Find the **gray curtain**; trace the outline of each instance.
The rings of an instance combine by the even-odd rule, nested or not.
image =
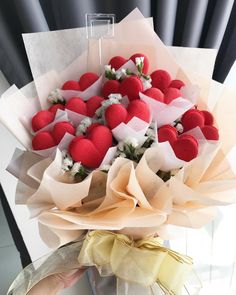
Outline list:
[[[0,68],[8,80],[10,84],[14,83],[19,87],[32,80],[22,40],[21,33],[34,32],[61,29],[72,28],[85,25],[85,13],[97,12],[110,13],[115,13],[118,22],[134,8],[138,7],[146,17],[153,16],[156,30],[166,45],[214,48],[219,49],[214,74],[214,78],[219,81],[223,82],[236,56],[236,5],[234,0],[120,0],[0,0]]]

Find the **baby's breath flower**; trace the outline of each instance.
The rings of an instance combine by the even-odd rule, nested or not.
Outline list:
[[[111,71],[111,65],[105,65],[104,67],[105,71]]]
[[[115,100],[119,100],[118,101],[122,99],[122,95],[119,93],[113,93],[108,96],[109,100],[113,101],[114,103]]]
[[[110,97],[106,100],[105,100],[101,103],[101,107],[97,109],[95,113],[97,117],[102,117],[105,111],[110,105],[115,104],[120,104],[120,101],[122,97],[121,94],[117,93],[113,93],[115,94],[111,94],[107,97]]]
[[[74,176],[78,173],[79,173],[79,172],[81,168],[81,162],[75,162],[72,167],[70,173],[73,177]]]
[[[116,73],[116,78],[117,80],[124,79],[127,77],[127,70],[123,68],[121,70],[117,70]]]
[[[138,143],[137,139],[132,137],[127,137],[124,142],[126,145],[130,145],[135,148],[138,147],[139,144]]]
[[[49,101],[54,104],[59,103],[64,103],[65,101],[63,97],[60,92],[60,88],[59,90],[58,88],[54,90],[49,93],[48,98]]]
[[[146,90],[152,87],[151,81],[152,81],[150,77],[148,76],[144,76],[146,77],[141,76],[140,78],[142,82],[144,90]]]
[[[78,136],[86,132],[87,128],[92,124],[92,119],[88,117],[85,117],[80,123],[77,127],[76,132],[76,136]]]
[[[143,64],[144,62],[144,57],[142,56],[140,57],[136,57],[135,59],[135,63],[137,67]]]
[[[179,133],[183,133],[184,127],[183,129],[183,125],[179,122],[178,122],[175,127]]]
[[[73,165],[73,161],[69,154],[67,152],[63,151],[62,153],[63,157],[61,169],[65,172],[70,170]]]

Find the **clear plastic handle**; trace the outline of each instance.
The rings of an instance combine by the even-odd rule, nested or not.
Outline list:
[[[91,13],[93,14],[86,14],[86,25],[88,44],[88,69],[92,69],[97,71],[100,74],[103,70],[103,64],[104,66],[103,58],[103,54],[102,50],[103,44],[102,39],[114,38],[114,32],[115,14]],[[94,59],[97,61],[94,63]],[[95,64],[98,66],[95,68]]]

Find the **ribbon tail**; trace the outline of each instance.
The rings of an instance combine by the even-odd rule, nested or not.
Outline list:
[[[10,287],[8,291],[7,295],[21,295],[30,294],[32,289],[32,294],[42,294],[44,292],[38,293],[37,289],[41,290],[45,290],[45,294],[57,294],[56,292],[58,289],[66,287],[72,283],[76,279],[75,275],[80,275],[77,273],[82,267],[78,264],[77,259],[79,253],[82,246],[83,241],[81,240],[65,247],[60,248],[50,255],[47,255],[37,260],[31,264],[21,271]]]

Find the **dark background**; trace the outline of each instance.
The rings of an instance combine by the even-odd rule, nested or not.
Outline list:
[[[22,40],[21,33],[44,31],[71,28],[85,25],[85,13],[115,13],[118,22],[137,6],[146,17],[151,16],[154,18],[155,29],[166,45],[186,46],[195,47],[215,48],[219,49],[214,74],[214,79],[223,82],[236,56],[236,5],[234,0],[0,0],[0,69],[3,73],[10,84],[15,83],[19,88],[27,83],[32,79]]]

